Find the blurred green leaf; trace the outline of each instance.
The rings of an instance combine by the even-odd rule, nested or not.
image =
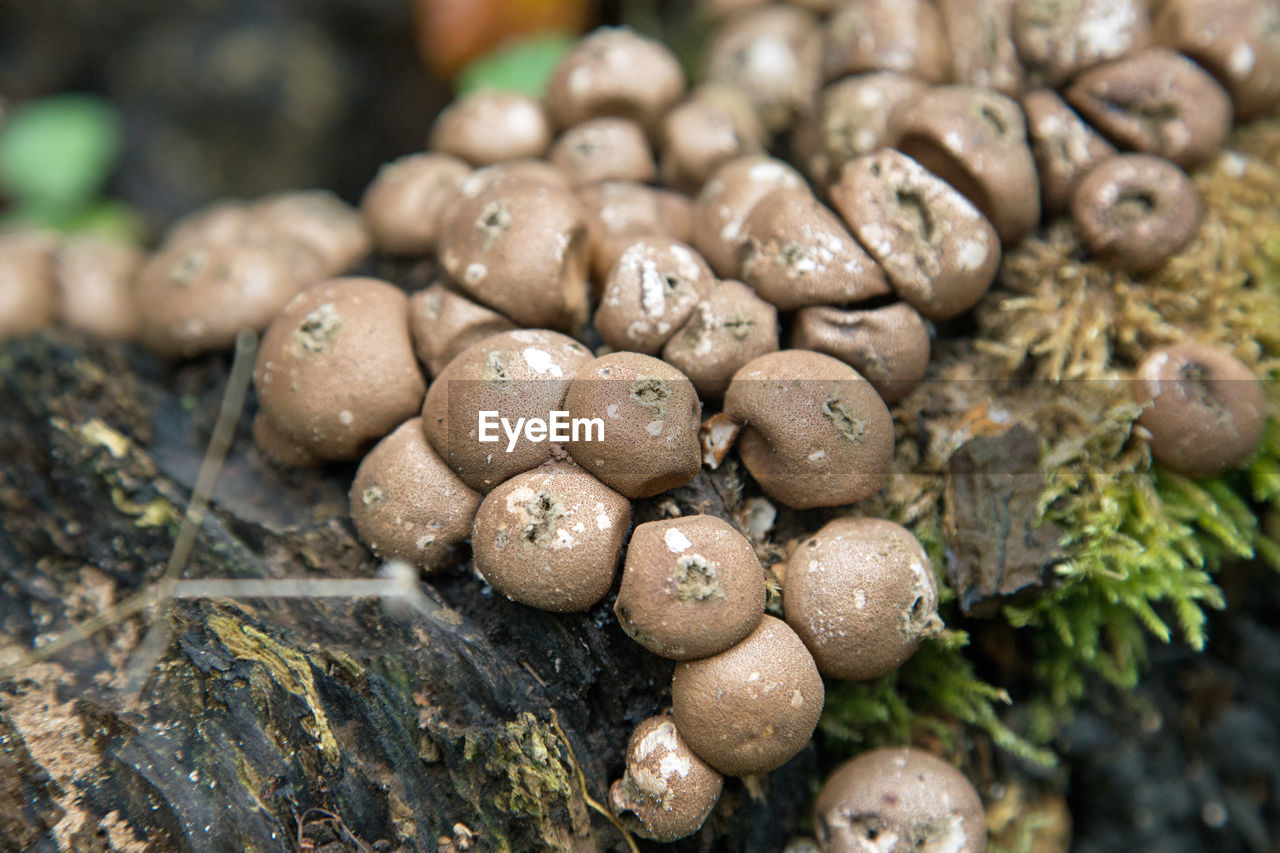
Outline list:
[[[69,208],[83,204],[96,196],[116,163],[122,144],[121,120],[115,109],[104,99],[85,95],[61,95],[21,104],[14,109],[0,134],[0,188],[19,205],[31,205],[43,209],[52,207]]]
[[[572,36],[562,33],[540,33],[510,42],[472,62],[457,78],[458,96],[482,89],[516,92],[537,98],[544,94],[550,76],[561,58],[576,41]]]

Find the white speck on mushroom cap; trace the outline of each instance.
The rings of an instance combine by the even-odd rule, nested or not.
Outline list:
[[[648,259],[644,259],[641,264],[640,282],[641,286],[641,303],[645,313],[651,316],[661,316],[665,311],[665,299],[663,278],[659,273],[656,263]]]
[[[667,546],[669,551],[676,554],[682,553],[692,547],[692,542],[677,528],[671,526],[664,534],[664,541]]]
[[[525,362],[531,369],[540,374],[549,374],[553,377],[561,379],[564,375],[563,370],[550,354],[544,350],[534,347],[527,347],[522,354]]]
[[[964,240],[957,258],[957,262],[960,268],[966,272],[978,269],[987,261],[989,250],[985,243],[977,239]]]

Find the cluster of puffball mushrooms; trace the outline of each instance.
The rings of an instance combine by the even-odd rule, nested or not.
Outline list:
[[[95,309],[77,287],[90,247],[31,233],[0,238],[0,337],[28,332],[54,318],[181,358],[229,346],[241,328],[265,329],[255,370],[257,446],[285,467],[361,459],[350,493],[351,519],[373,553],[433,572],[458,562],[468,541],[476,569],[499,594],[556,613],[586,610],[607,596],[623,563],[614,611],[624,632],[649,651],[675,661],[670,713],[646,719],[635,729],[609,803],[629,830],[662,841],[695,833],[716,804],[725,776],[769,773],[808,743],[824,706],[823,678],[871,679],[897,668],[941,625],[931,561],[909,530],[887,520],[841,516],[802,540],[777,572],[783,584],[783,620],[765,613],[766,575],[750,540],[726,520],[701,514],[631,525],[632,502],[685,485],[733,451],[769,498],[796,509],[848,506],[878,493],[890,472],[895,438],[889,408],[911,392],[928,367],[933,324],[966,313],[992,285],[1003,250],[1066,211],[1088,249],[1137,274],[1156,268],[1195,237],[1202,205],[1186,172],[1221,151],[1234,119],[1263,115],[1280,103],[1280,11],[1268,0],[925,0],[710,0],[705,10],[719,20],[694,89],[667,47],[625,29],[601,29],[583,38],[559,63],[543,99],[487,91],[466,95],[437,117],[427,150],[385,165],[355,211],[325,192],[292,192],[250,203],[223,202],[180,221],[146,262],[125,253],[95,255]],[[832,775],[817,802],[816,831],[823,850],[984,850],[985,827],[978,793],[949,763],[909,747],[862,754]],[[1189,341],[1152,353],[1136,371],[1152,448],[1161,463],[1191,476],[1209,476],[1243,463],[1258,445],[1266,413],[1258,380],[1229,353]],[[378,278],[344,277],[370,255],[436,259],[443,275],[413,294]],[[482,441],[485,412],[524,426]],[[574,430],[560,441],[544,419],[564,411]]]

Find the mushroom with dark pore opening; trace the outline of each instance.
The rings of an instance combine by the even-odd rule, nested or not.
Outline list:
[[[291,442],[299,451],[318,460],[355,460],[373,443],[415,414],[427,389],[409,338],[407,296],[388,282],[370,278],[340,278],[311,287],[293,299],[270,324],[259,347],[253,379],[263,415],[278,436]]]
[[[765,573],[749,541],[721,518],[701,515],[645,523],[637,527],[629,541],[619,592],[614,609],[624,633],[657,655],[677,660],[693,660],[722,652],[747,636],[756,627],[763,613],[765,601]]]
[[[779,346],[777,310],[741,282],[726,280],[716,284],[707,297],[698,304],[685,324],[667,341],[662,353],[663,359],[676,367],[687,376],[703,399],[721,399],[735,372],[754,358],[777,350]]]
[[[794,631],[780,620],[765,614],[750,635],[729,649],[711,657],[678,663],[672,681],[673,709],[677,730],[697,755],[721,773],[740,776],[770,772],[788,761],[807,745],[821,715],[825,696],[822,679],[809,652]]]
[[[658,716],[645,719],[636,727],[628,742],[625,775],[611,785],[609,800],[610,810],[630,832],[657,841],[668,842],[689,836],[700,829],[718,800],[723,787],[723,777],[698,757],[681,738],[669,716]]]
[[[914,653],[922,639],[943,628],[937,613],[938,598],[936,581],[926,552],[910,531],[891,521],[865,518],[839,518],[804,540],[788,559],[783,594],[786,621],[801,637],[823,675],[835,678],[863,680],[879,677],[899,667]]]
[[[872,750],[841,765],[825,782],[816,802],[814,821],[822,853],[862,853],[869,850],[897,853],[909,851],[934,851],[950,853],[985,853],[987,846],[987,823],[981,799],[969,780],[949,763],[921,749],[907,747]]]
[[[1187,341],[1155,350],[1137,368],[1135,398],[1145,407],[1138,421],[1149,433],[1154,458],[1174,471],[1192,477],[1215,476],[1245,463],[1261,442],[1267,416],[1261,383],[1250,369],[1223,348]]]
[[[853,503],[869,497],[879,490],[891,470],[894,447],[893,425],[887,408],[870,383],[849,365],[820,353],[798,350],[786,350],[759,357],[736,372],[725,395],[725,412],[744,427],[737,446],[744,465],[770,496],[794,508],[830,507]]]
[[[428,444],[418,417],[405,422],[378,443],[361,462],[349,492],[350,513],[360,539],[382,560],[404,560],[426,571],[433,571],[451,565],[459,547],[470,535],[472,522],[480,502],[480,495],[460,480]]]
[[[579,465],[628,498],[648,497],[689,483],[700,470],[701,454],[698,437],[702,405],[692,384],[679,370],[658,359],[637,353],[627,352],[605,355],[581,367],[569,387],[563,404],[571,420],[601,420],[602,430],[589,428],[569,441],[566,448]]]
[[[689,317],[699,302],[709,294],[715,282],[714,275],[703,259],[691,247],[670,238],[651,236],[637,239],[621,255],[606,279],[600,304],[594,320],[597,331],[606,343],[617,350],[656,355]]]
[[[630,501],[576,466],[561,463],[545,466],[516,475],[488,493],[475,516],[472,538],[475,568],[499,592],[520,603],[555,612],[583,611],[597,602],[610,590],[630,519]]]

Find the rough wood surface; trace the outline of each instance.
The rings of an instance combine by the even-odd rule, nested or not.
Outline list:
[[[172,640],[137,704],[126,706],[118,690],[122,671],[150,622],[149,611],[107,628],[0,685],[0,850],[240,851],[359,850],[625,850],[623,837],[587,803],[605,800],[631,726],[667,704],[670,666],[627,640],[611,615],[612,596],[588,613],[565,616],[537,612],[497,597],[464,565],[424,584],[428,605],[420,610],[372,599],[197,600],[174,604]],[[126,348],[55,333],[0,349],[0,664],[99,613],[161,577],[214,420],[228,364],[217,358],[173,369]],[[379,567],[355,537],[345,511],[351,468],[281,473],[262,460],[248,440],[248,406],[184,577],[336,578],[373,576]],[[816,768],[813,746],[766,780],[732,781],[703,832],[667,850],[779,850],[804,821]],[[683,508],[723,513],[734,489],[704,477],[673,497]],[[637,521],[662,513],[661,504],[637,506]]]

